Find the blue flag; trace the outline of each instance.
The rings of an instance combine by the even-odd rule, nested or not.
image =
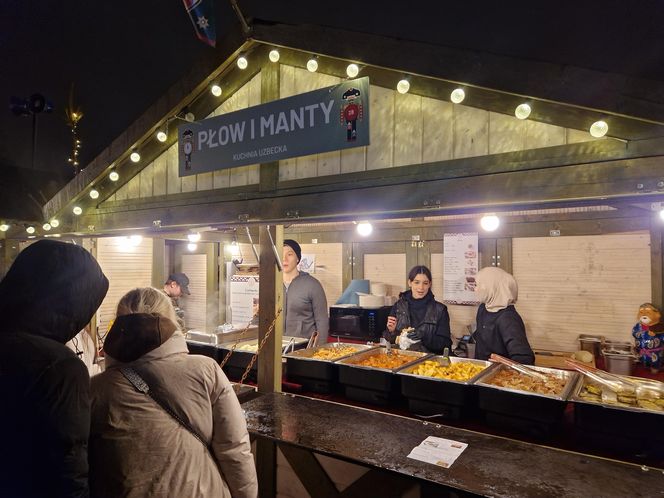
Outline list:
[[[193,24],[198,39],[213,47],[216,47],[216,36],[214,16],[214,9],[213,0],[183,0],[183,3]]]

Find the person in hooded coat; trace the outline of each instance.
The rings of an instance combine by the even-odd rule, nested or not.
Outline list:
[[[205,356],[189,355],[185,339],[177,324],[177,316],[170,300],[162,291],[152,288],[139,288],[128,292],[119,302],[115,320],[105,340],[106,370],[91,380],[92,418],[90,437],[90,484],[92,497],[187,497],[254,498],[258,495],[257,477],[244,415],[231,385],[216,361]],[[138,391],[122,371],[127,367],[133,368],[148,385],[150,391],[201,436],[200,441],[151,397]]]
[[[527,338],[524,323],[514,306],[518,296],[518,287],[516,281],[512,275],[497,267],[486,267],[479,271],[476,278],[476,293],[481,304],[478,309],[476,319],[477,328],[473,336],[476,343],[475,358],[486,361],[493,352],[523,364],[534,365],[535,357]]]
[[[0,410],[0,438],[2,450],[0,460],[0,495],[14,498],[29,497],[89,497],[87,448],[90,416],[89,378],[86,366],[64,344],[75,336],[89,321],[100,305],[108,289],[108,281],[94,258],[84,249],[72,244],[43,240],[30,245],[20,253],[0,285],[0,398],[4,407]]]

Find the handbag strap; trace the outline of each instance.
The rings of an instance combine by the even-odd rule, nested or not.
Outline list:
[[[136,370],[130,367],[123,367],[120,370],[123,375],[136,389],[138,391],[145,394],[151,398],[174,419],[182,426],[190,432],[195,438],[201,442],[209,452],[210,448],[201,435],[179,416],[174,411],[165,401],[154,394],[147,383]]]

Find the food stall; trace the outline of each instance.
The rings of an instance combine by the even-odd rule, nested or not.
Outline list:
[[[314,35],[313,28],[254,21],[252,38],[229,36],[210,62],[164,96],[43,208],[45,219],[60,218],[61,233],[88,240],[114,281],[129,285],[136,274],[115,278],[132,265],[146,269],[139,281],[161,286],[166,274],[188,267],[199,271],[198,331],[189,333],[190,344],[221,362],[230,374],[241,379],[251,365],[261,397],[246,403],[250,430],[258,439],[256,450],[262,485],[276,487],[276,474],[299,468],[303,481],[315,463],[293,453],[293,447],[413,478],[419,484],[433,484],[470,493],[534,496],[543,490],[573,496],[641,491],[639,479],[658,490],[662,471],[552,450],[519,441],[454,429],[446,424],[481,420],[526,424],[538,438],[555,433],[572,406],[581,431],[619,415],[662,417],[655,409],[608,407],[583,397],[577,374],[542,369],[562,382],[555,393],[515,392],[514,386],[492,384],[506,369],[475,361],[462,378],[436,378],[440,358],[387,351],[365,344],[351,352],[334,345],[286,353],[283,373],[282,348],[292,344],[280,318],[284,295],[278,255],[283,238],[296,238],[316,260],[315,277],[323,283],[330,308],[354,278],[386,283],[392,298],[405,288],[407,269],[419,263],[433,268],[434,294],[444,299],[451,269],[445,257],[445,234],[473,234],[478,244],[462,253],[478,267],[499,266],[515,274],[522,290],[519,303],[532,345],[546,351],[575,352],[579,331],[620,339],[628,338],[639,303],[662,303],[663,231],[657,214],[664,200],[660,157],[664,155],[664,124],[640,117],[638,108],[603,106],[601,112],[589,103],[559,102],[556,84],[529,89],[534,110],[527,121],[513,114],[523,102],[523,86],[492,89],[472,72],[463,86],[468,100],[450,103],[449,96],[465,80],[442,73],[465,55],[433,45],[330,28],[334,44]],[[184,108],[196,116],[197,127],[207,124],[203,117],[236,119],[240,112],[261,112],[307,98],[309,92],[340,91],[342,104],[331,114],[326,102],[299,102],[282,124],[284,135],[299,125],[307,105],[318,105],[310,120],[335,124],[344,146],[324,146],[301,155],[282,155],[284,144],[248,145],[229,161],[211,161],[220,167],[190,172],[183,146],[187,124],[174,131]],[[260,276],[258,325],[248,335],[216,333],[226,321],[228,266],[241,260],[258,266]],[[408,452],[429,434],[461,441],[469,448],[447,471],[406,460]],[[103,241],[135,235],[152,242],[140,252],[151,264],[119,258],[135,249],[109,251]],[[474,320],[474,303],[449,303],[453,334],[460,339]],[[284,377],[311,393],[336,395],[332,403],[278,394]],[[370,426],[364,451],[339,439],[341,430],[356,434]],[[611,131],[601,140],[588,134],[588,127],[609,114]],[[498,212],[503,224],[494,232],[479,229],[481,216]],[[369,357],[408,356],[401,364],[360,364]],[[217,122],[201,143],[212,144],[230,124]],[[375,231],[369,240],[355,232],[357,222],[372,221]],[[362,47],[362,74],[347,73],[356,56],[352,47]],[[188,235],[198,235],[197,259],[188,259]],[[164,143],[152,138],[170,123],[171,131]],[[223,87],[221,99],[207,90],[211,80]],[[412,417],[444,415],[431,426]],[[348,118],[348,98],[356,107],[358,123]],[[341,419],[362,421],[355,427],[332,425]],[[261,348],[257,364],[245,348]],[[530,69],[525,61],[510,61],[513,68]],[[313,51],[319,71],[307,69]],[[106,303],[100,333],[113,305]],[[350,408],[351,403],[370,405],[370,411]],[[589,71],[588,76],[601,83],[606,76]],[[111,169],[120,175],[120,181],[107,179]],[[7,236],[23,239],[22,233],[9,231]],[[279,454],[274,443],[289,447]],[[315,437],[306,423],[320,429]],[[140,149],[140,161],[129,160]],[[314,358],[327,349],[331,356]]]

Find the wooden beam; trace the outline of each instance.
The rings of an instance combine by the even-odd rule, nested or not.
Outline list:
[[[261,102],[266,103],[280,99],[280,64],[269,63],[263,66],[261,73]],[[269,192],[277,190],[279,179],[279,161],[273,161],[271,162],[260,164],[259,173],[260,177],[259,182],[259,191],[264,192]]]
[[[219,277],[220,273],[219,263],[220,257],[220,244],[216,243],[204,243],[206,255],[206,326],[209,330],[213,330],[221,323],[219,319],[219,301],[218,297],[220,285]]]
[[[661,310],[664,303],[664,236],[662,224],[658,214],[651,215],[650,238],[651,266],[651,302]]]
[[[265,438],[256,438],[256,463],[257,477],[259,488],[259,498],[276,498],[277,466],[277,444],[274,442]]]
[[[283,444],[278,446],[287,461],[311,497],[322,498],[336,498],[340,496],[338,491],[335,485],[323,468],[312,452],[288,445]]]
[[[153,287],[161,289],[166,281],[167,277],[165,274],[165,259],[166,255],[165,250],[165,239],[159,238],[152,238],[152,274],[151,283]]]
[[[260,392],[280,392],[282,376],[281,349],[283,331],[284,311],[277,317],[277,312],[283,308],[283,278],[282,273],[277,266],[277,262],[271,242],[273,240],[280,256],[283,243],[283,226],[261,226],[259,234],[260,256],[259,316],[259,330],[258,339],[262,342],[269,330],[271,323],[275,324],[273,330],[263,347],[258,364],[258,386]],[[268,233],[270,229],[271,239]]]
[[[414,480],[397,476],[388,472],[371,469],[346,488],[339,496],[342,498],[364,498],[369,496],[380,497],[401,497],[408,491],[419,486]]]

